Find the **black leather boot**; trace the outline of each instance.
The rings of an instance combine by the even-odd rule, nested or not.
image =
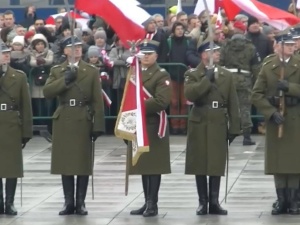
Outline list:
[[[17,183],[17,178],[7,178],[6,181],[6,187],[5,189],[6,193],[5,210],[5,214],[10,215],[17,215],[17,211],[14,206],[14,200]]]
[[[210,176],[209,179],[209,214],[222,215],[226,215],[228,214],[227,210],[224,209],[220,206],[219,201],[219,194],[221,177],[219,176]]]
[[[144,217],[152,217],[157,215],[158,213],[158,208],[157,204],[158,200],[158,194],[160,186],[161,180],[161,175],[149,175],[149,194],[147,197],[146,209],[143,214]]]
[[[4,214],[4,206],[3,191],[3,187],[2,178],[0,178],[0,215],[3,214]]]
[[[197,190],[199,198],[199,205],[196,211],[196,214],[199,215],[206,215],[208,211],[208,200],[207,183],[207,176],[197,175],[195,176],[196,180]]]
[[[252,142],[251,135],[251,129],[248,129],[244,131],[243,134],[244,138],[243,141],[243,145],[245,146],[253,145],[257,144],[253,141]]]
[[[69,215],[74,214],[75,209],[74,198],[74,176],[70,176],[62,175],[62,183],[64,195],[65,201],[63,208],[59,213],[59,215]]]
[[[133,210],[129,213],[132,215],[143,215],[143,214],[146,209],[146,205],[148,193],[149,180],[149,176],[147,175],[142,175],[142,182],[144,194],[145,200],[145,204],[140,208],[136,210]]]
[[[288,203],[286,193],[286,189],[284,188],[277,188],[276,190],[277,196],[277,200],[274,204],[273,202],[273,208],[271,214],[274,215],[278,215],[287,213],[288,205]]]
[[[298,206],[297,197],[297,193],[298,189],[289,189],[289,197],[290,195],[289,202],[289,214],[294,215],[298,215],[300,214]]]
[[[76,214],[79,215],[88,215],[88,211],[86,209],[85,205],[85,201],[87,190],[89,180],[89,176],[77,176],[77,180],[76,197]]]

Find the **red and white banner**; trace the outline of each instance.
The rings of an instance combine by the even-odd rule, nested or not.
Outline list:
[[[257,18],[259,21],[264,22],[280,30],[284,30],[290,26],[298,24],[300,22],[300,18],[297,17],[292,14],[285,11],[269,5],[260,2],[256,0],[223,0],[223,4],[227,15],[230,20],[238,13],[237,8],[244,11]]]
[[[86,18],[79,14],[75,13],[72,11],[70,12],[71,18],[75,19],[76,22],[80,24],[83,29],[88,27],[88,23],[89,19]],[[64,16],[62,17],[68,16],[67,13],[67,12],[63,13],[62,13],[51,15],[46,19],[46,24],[56,25],[55,24],[55,19],[59,16]]]
[[[223,8],[223,0],[207,0],[208,8],[211,14],[217,13],[219,9],[219,8]],[[204,9],[205,11],[205,5],[203,0],[198,0],[196,4],[196,6],[194,10],[194,14],[199,15]]]
[[[149,152],[149,143],[146,124],[145,100],[147,97],[143,89],[142,80],[142,75],[139,63],[137,57],[134,57],[133,62],[130,67],[125,86],[122,101],[115,128],[115,135],[120,138],[132,141],[132,163],[134,166],[137,162],[141,154],[145,152]]]
[[[103,97],[104,100],[106,105],[108,106],[106,107],[110,107],[112,103],[111,99],[109,97],[106,92],[102,89],[102,93]]]
[[[128,47],[127,41],[136,41],[140,39],[144,39],[146,33],[143,25],[142,24],[152,16],[139,6],[139,2],[135,0],[79,0],[75,0],[75,7],[79,10],[81,10],[90,14],[94,14],[101,17],[111,26],[118,36],[123,43]]]
[[[215,25],[217,29],[222,29],[223,25],[223,19],[221,13],[221,8],[219,8],[217,18],[216,25]]]

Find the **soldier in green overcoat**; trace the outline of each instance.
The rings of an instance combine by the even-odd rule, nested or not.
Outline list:
[[[298,57],[294,56],[295,43],[290,33],[280,33],[276,38],[275,50],[277,57],[272,57],[264,63],[253,89],[251,98],[253,103],[264,116],[266,123],[265,163],[265,174],[274,175],[275,184],[278,201],[273,206],[272,214],[275,215],[286,213],[295,214],[299,214],[296,194],[299,187],[300,173],[300,168],[299,159],[300,155],[299,150],[300,140],[298,136],[300,129],[300,119],[299,115],[300,105],[300,61]],[[283,117],[279,111],[280,101],[280,93],[283,92],[285,103],[285,113]],[[283,124],[283,137],[278,138],[278,126]],[[279,79],[283,71],[284,79]]]
[[[171,85],[170,76],[164,69],[160,68],[156,62],[159,43],[155,41],[144,40],[140,46],[140,50],[145,56],[141,59],[142,73],[142,80],[144,88],[150,93],[152,97],[146,100],[145,99],[147,135],[148,133],[150,151],[141,155],[136,165],[130,167],[129,174],[135,174],[142,175],[142,181],[145,198],[145,204],[140,209],[131,211],[130,215],[142,215],[145,217],[157,216],[158,212],[157,201],[158,203],[158,195],[161,179],[161,174],[167,174],[171,172],[170,159],[169,129],[167,125],[164,137],[160,138],[158,134],[160,122],[160,116],[157,114],[167,109],[171,100]],[[130,142],[128,146],[128,150],[132,155],[132,143]]]
[[[201,59],[201,63],[196,69],[192,69],[186,72],[184,90],[185,96],[189,101],[194,103],[188,119],[188,126],[185,174],[196,175],[196,182],[199,199],[199,206],[196,212],[198,216],[208,214],[208,202],[209,204],[209,214],[227,215],[227,211],[220,206],[219,201],[220,177],[224,176],[226,160],[226,156],[228,149],[228,140],[230,144],[236,136],[240,134],[240,119],[237,94],[231,73],[225,69],[216,65],[208,69],[209,63],[210,42],[205,42],[198,49]],[[219,50],[220,46],[214,45],[212,55],[215,65],[219,62],[220,55]],[[207,176],[209,176],[209,197],[207,194]]]
[[[32,137],[32,115],[31,102],[26,74],[22,71],[16,70],[9,66],[10,58],[10,50],[1,40],[0,78],[0,156],[0,214],[17,215],[17,212],[14,206],[14,200],[18,177],[23,178],[23,163],[22,148],[24,148],[26,144]],[[3,188],[2,178],[6,178],[5,193],[6,191],[5,203],[5,207],[4,209]]]
[[[62,48],[68,59],[63,64],[55,66],[51,69],[49,77],[44,87],[43,91],[46,98],[58,98],[59,105],[53,116],[53,142],[51,166],[51,174],[61,174],[65,200],[64,208],[58,215],[67,215],[71,214],[86,215],[88,214],[84,204],[87,190],[89,177],[92,173],[93,166],[92,155],[92,141],[96,141],[97,137],[104,133],[104,117],[103,102],[101,90],[101,84],[98,77],[98,73],[97,69],[81,60],[82,52],[82,44],[78,38],[74,37],[74,46],[72,47],[72,37],[67,37],[62,43]],[[76,199],[76,208],[74,202],[74,176],[77,175]],[[75,64],[71,64],[72,57],[73,53],[72,48],[74,51]]]

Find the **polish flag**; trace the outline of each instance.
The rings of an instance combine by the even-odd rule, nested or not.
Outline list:
[[[177,15],[178,13],[183,11],[182,8],[182,0],[178,0],[177,5]]]
[[[89,19],[86,18],[79,14],[75,13],[72,11],[70,12],[71,18],[75,19],[76,22],[80,24],[83,29],[88,27],[88,23]],[[62,17],[68,16],[67,13],[67,12],[63,13],[62,13],[51,15],[46,19],[46,24],[56,25],[55,24],[55,19],[59,16],[64,16]]]
[[[102,18],[111,26],[118,36],[123,43],[123,44],[127,45],[127,41],[136,41],[145,37],[146,33],[143,25],[142,24],[152,16],[139,6],[139,2],[135,0],[88,0],[75,0],[75,8],[81,10],[90,14],[94,14]]]
[[[277,8],[260,2],[256,0],[223,0],[224,7],[226,12],[227,16],[231,18],[235,16],[238,13],[235,11],[237,7],[255,17],[262,22],[264,22],[280,30],[284,30],[290,26],[298,24],[300,22],[300,18],[297,17],[292,14]],[[235,8],[231,6],[235,4]]]
[[[222,29],[223,25],[223,19],[221,13],[221,8],[219,8],[218,15],[217,14],[216,28],[221,29]]]
[[[218,9],[223,7],[223,0],[207,0],[208,8],[211,14],[219,12],[218,11]],[[205,10],[205,5],[203,0],[198,0],[196,4],[196,6],[194,10],[194,14],[198,15],[203,11]]]

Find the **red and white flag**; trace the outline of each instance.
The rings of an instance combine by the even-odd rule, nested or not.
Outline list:
[[[246,12],[255,17],[262,22],[264,22],[280,30],[284,30],[290,26],[298,24],[300,22],[300,18],[297,17],[292,14],[285,11],[269,5],[260,2],[256,0],[223,0],[224,7],[228,18],[232,18],[233,17],[238,13],[236,10],[237,6],[240,10],[242,10]]]
[[[115,127],[115,135],[120,138],[132,141],[132,163],[134,166],[137,162],[141,154],[145,152],[149,152],[149,143],[146,125],[146,121],[145,102],[144,102],[147,97],[143,89],[142,79],[142,75],[139,63],[137,57],[134,57],[133,61],[129,70],[124,90],[124,92],[120,109],[117,119]]]
[[[216,25],[215,25],[217,29],[222,29],[223,25],[223,20],[221,12],[221,8],[219,8],[217,16]]]
[[[75,19],[76,22],[80,24],[82,28],[87,28],[88,26],[88,21],[90,20],[77,13],[75,13],[72,11],[70,12],[71,18]],[[55,19],[59,16],[64,16],[62,17],[68,16],[67,13],[67,12],[63,13],[62,13],[51,15],[46,19],[46,24],[56,25],[55,24]]]
[[[207,0],[208,8],[211,14],[217,13],[219,9],[223,7],[223,0]],[[205,11],[205,5],[203,0],[198,0],[196,4],[196,6],[194,10],[194,14],[199,15],[204,9]]]
[[[101,17],[111,26],[118,36],[123,43],[128,46],[127,41],[136,41],[145,37],[146,33],[143,25],[142,24],[152,16],[139,6],[139,2],[135,0],[79,0],[75,0],[75,7],[79,10],[85,11],[90,14],[94,14]]]
[[[297,0],[296,8],[299,9],[300,9],[300,0]]]

